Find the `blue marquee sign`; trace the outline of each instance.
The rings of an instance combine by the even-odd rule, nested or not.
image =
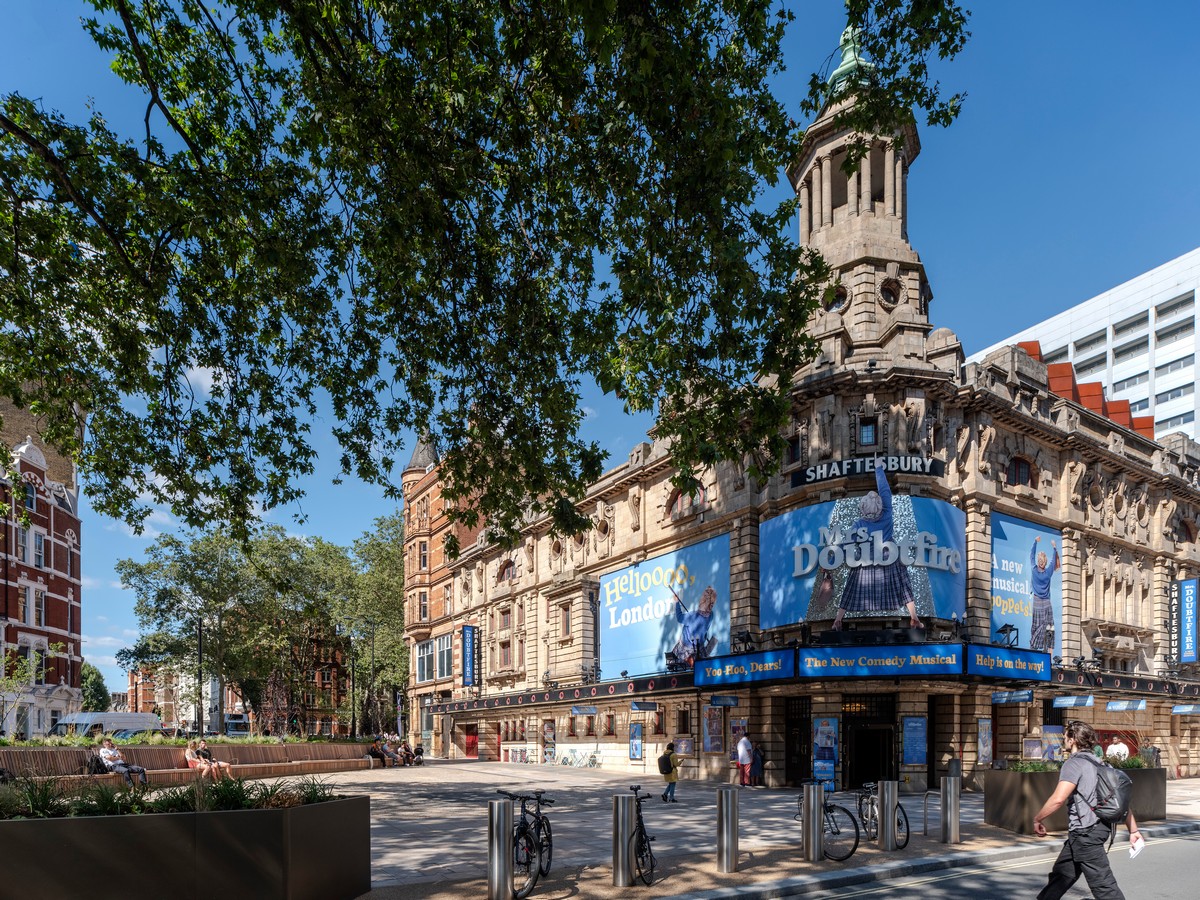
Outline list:
[[[697,686],[712,686],[790,678],[795,678],[795,652],[790,649],[774,651],[765,651],[696,661],[693,683]]]
[[[1054,708],[1066,708],[1093,707],[1095,698],[1091,695],[1083,695],[1081,696],[1058,696],[1054,698],[1053,705]]]
[[[970,644],[967,651],[967,674],[985,677],[1039,681],[1049,681],[1051,677],[1051,659],[1049,654],[1040,652],[1015,648]]]
[[[1195,715],[1200,714],[1200,704],[1180,704],[1172,707],[1172,715]]]
[[[1146,708],[1146,700],[1134,700],[1108,701],[1106,707],[1106,711],[1144,711]]]
[[[995,705],[1032,702],[1033,698],[1033,690],[1025,690],[1021,691],[992,692],[992,703]]]
[[[799,677],[819,678],[840,677],[894,677],[899,676],[962,675],[962,644],[922,644],[867,647],[804,647],[797,652]]]

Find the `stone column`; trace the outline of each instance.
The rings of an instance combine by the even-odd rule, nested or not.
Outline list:
[[[902,237],[906,232],[906,211],[905,207],[906,197],[906,168],[903,154],[897,154],[895,161],[895,193],[896,215],[900,221]]]
[[[854,216],[859,215],[859,181],[861,177],[861,168],[851,174],[848,178],[847,191],[847,198],[849,215]]]
[[[810,227],[811,205],[809,186],[807,179],[801,181],[799,188],[800,245],[804,246],[808,244],[810,237]]]
[[[885,151],[884,180],[884,215],[893,217],[896,213],[895,194],[896,156],[893,144],[888,144]]]
[[[873,145],[869,145],[860,165],[860,175],[861,195],[860,208],[861,214],[873,214],[871,161],[873,150]]]
[[[822,187],[822,221],[824,226],[831,226],[833,222],[832,189],[833,161],[831,156],[827,155],[821,159]]]
[[[822,180],[819,159],[810,170],[811,180],[811,199],[810,230],[814,233],[821,229],[823,218],[822,195]]]

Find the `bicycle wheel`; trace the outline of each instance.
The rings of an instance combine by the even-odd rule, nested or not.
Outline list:
[[[869,803],[872,798],[872,794],[859,793],[856,800],[856,807],[859,820],[865,822]]]
[[[904,849],[907,845],[909,841],[909,824],[907,815],[903,806],[898,804],[897,809],[896,834],[896,841],[897,849]]]
[[[522,900],[530,895],[539,877],[539,850],[536,838],[528,826],[523,823],[515,826],[513,840],[513,871],[512,875],[513,897]]]
[[[540,863],[539,868],[541,876],[547,876],[551,868],[553,853],[553,842],[551,825],[548,818],[542,818],[537,833],[540,851],[539,859]]]
[[[637,826],[630,840],[630,855],[633,861],[635,873],[640,880],[647,886],[651,885],[654,879],[655,859],[652,852],[651,843],[642,826]]]
[[[863,837],[868,840],[875,840],[878,835],[878,805],[876,799],[872,798],[863,804],[863,811],[860,817],[862,824]]]
[[[841,805],[827,804],[825,808],[824,819],[823,849],[825,857],[837,861],[845,861],[857,850],[860,836],[858,823],[850,811]]]

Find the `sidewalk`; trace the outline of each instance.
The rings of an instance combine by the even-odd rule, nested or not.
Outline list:
[[[422,768],[342,773],[330,779],[349,792],[372,793],[372,889],[361,900],[453,900],[487,896],[487,807],[499,786],[513,791],[542,787],[557,801],[550,810],[555,840],[552,874],[540,880],[533,896],[550,900],[645,896],[676,898],[776,898],[927,871],[1045,853],[1048,867],[1064,836],[1021,836],[983,824],[983,794],[963,793],[961,804],[961,844],[940,844],[937,797],[929,798],[929,836],[922,835],[922,795],[901,795],[910,823],[911,839],[907,849],[886,854],[864,840],[847,862],[806,863],[800,850],[796,789],[742,789],[739,794],[739,862],[737,873],[719,874],[716,861],[716,782],[679,782],[679,804],[663,804],[656,799],[662,781],[656,773],[614,775],[589,769],[432,760]],[[612,797],[638,783],[656,795],[643,809],[659,863],[653,888],[612,886]],[[1200,778],[1167,782],[1167,820],[1142,827],[1149,842],[1165,834],[1200,830]]]

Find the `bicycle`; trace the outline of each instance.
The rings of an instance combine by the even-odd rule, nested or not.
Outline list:
[[[539,845],[539,870],[542,877],[548,876],[551,866],[553,854],[553,840],[551,824],[547,816],[542,811],[542,805],[550,806],[554,804],[554,800],[544,797],[545,791],[540,789],[532,792],[534,807],[531,813],[533,829]]]
[[[640,793],[640,786],[631,786],[630,790],[634,793],[636,811],[634,828],[629,843],[629,854],[634,864],[637,877],[647,886],[653,883],[656,861],[651,845],[656,838],[647,834],[642,811],[642,801],[651,799],[652,794],[648,793],[644,794]]]
[[[526,803],[534,798],[527,795],[519,795],[503,790],[497,790],[498,794],[520,803],[520,814],[515,817],[513,829],[513,850],[512,889],[513,897],[517,900],[523,900],[530,895],[541,873],[541,852],[536,832]]]
[[[810,779],[802,783],[806,785],[812,784],[823,785],[823,853],[826,858],[836,861],[844,861],[854,854],[860,842],[860,831],[858,822],[850,810],[839,804],[832,803],[829,798],[826,782]],[[804,812],[804,796],[802,792],[798,801],[798,812],[794,818],[800,822],[803,830]]]
[[[878,835],[879,810],[878,782],[867,782],[857,793],[857,807],[859,819],[862,823],[865,835],[868,840],[875,840]],[[909,841],[909,821],[904,807],[897,801],[896,824],[896,849],[904,849]]]

